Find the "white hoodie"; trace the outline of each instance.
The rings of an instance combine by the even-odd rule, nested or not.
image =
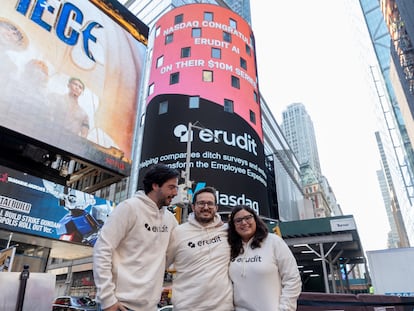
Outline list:
[[[253,249],[250,247],[252,240],[243,245],[244,253],[240,255],[231,262],[229,271],[234,287],[234,302],[236,311],[295,311],[297,307],[297,300],[301,291],[301,279],[295,258],[284,240],[275,234],[269,233],[262,243],[261,247]]]
[[[166,251],[173,228],[177,226],[177,222],[173,214],[164,207],[160,209],[143,191],[139,191],[131,198],[120,203],[109,216],[100,233],[99,238],[94,246],[93,265],[95,283],[97,287],[97,296],[103,309],[108,307],[119,301],[129,309],[144,311],[155,311],[161,295],[165,268]]]
[[[228,273],[228,269],[230,258],[230,247],[227,240],[227,225],[222,222],[220,216],[216,215],[213,222],[205,227],[199,224],[191,213],[187,222],[175,228],[173,232],[173,243],[171,251],[174,256],[174,267],[176,271],[176,275],[173,280],[172,293],[172,300],[174,307],[174,311],[230,311],[234,310],[232,286]]]

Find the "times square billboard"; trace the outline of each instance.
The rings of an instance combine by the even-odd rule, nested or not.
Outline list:
[[[101,229],[108,216],[113,210],[115,206],[113,202],[43,179],[26,174],[0,165],[0,229],[12,232],[17,232],[30,235],[92,246],[94,245]]]
[[[190,178],[192,185],[190,195],[203,186],[211,186],[216,187],[219,211],[226,212],[236,205],[241,204],[249,205],[259,214],[265,216],[269,215],[262,126],[253,34],[249,25],[236,13],[216,5],[206,4],[191,4],[176,8],[163,16],[156,22],[154,29],[154,42],[150,75],[147,87],[147,104],[141,155],[139,180],[151,165],[161,162],[184,172],[186,167],[187,147],[190,146]]]
[[[133,141],[148,34],[148,27],[115,0],[2,0],[0,11],[0,79],[2,86],[2,95],[0,99],[0,127],[6,128],[56,148],[71,156],[126,176],[130,174]]]

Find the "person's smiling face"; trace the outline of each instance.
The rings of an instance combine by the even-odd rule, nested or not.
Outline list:
[[[196,201],[192,206],[195,218],[200,224],[205,225],[210,223],[213,221],[218,208],[215,201],[215,197],[212,193],[206,192],[202,192],[197,195]]]
[[[244,242],[246,242],[255,234],[256,230],[256,223],[254,215],[247,211],[243,209],[242,209],[235,214],[233,220],[235,227],[236,231],[240,236]]]

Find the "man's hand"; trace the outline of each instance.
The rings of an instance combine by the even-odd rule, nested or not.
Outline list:
[[[108,308],[104,309],[104,311],[129,311],[119,302],[117,302],[117,303],[113,305]]]

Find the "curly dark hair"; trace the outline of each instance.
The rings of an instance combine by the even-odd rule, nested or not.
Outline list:
[[[242,240],[240,236],[237,232],[235,228],[234,219],[235,214],[242,210],[244,210],[252,214],[256,223],[256,231],[253,237],[252,243],[250,245],[252,249],[261,247],[261,243],[267,236],[269,232],[267,227],[263,220],[260,218],[252,208],[246,205],[238,205],[233,208],[228,221],[228,241],[231,247],[231,259],[235,259],[238,255],[243,254],[244,250],[242,244]]]
[[[153,165],[149,168],[145,175],[143,179],[144,191],[147,194],[152,191],[152,186],[154,183],[161,187],[164,183],[170,179],[175,178],[179,178],[179,173],[177,170],[173,169],[166,165],[161,163]]]

